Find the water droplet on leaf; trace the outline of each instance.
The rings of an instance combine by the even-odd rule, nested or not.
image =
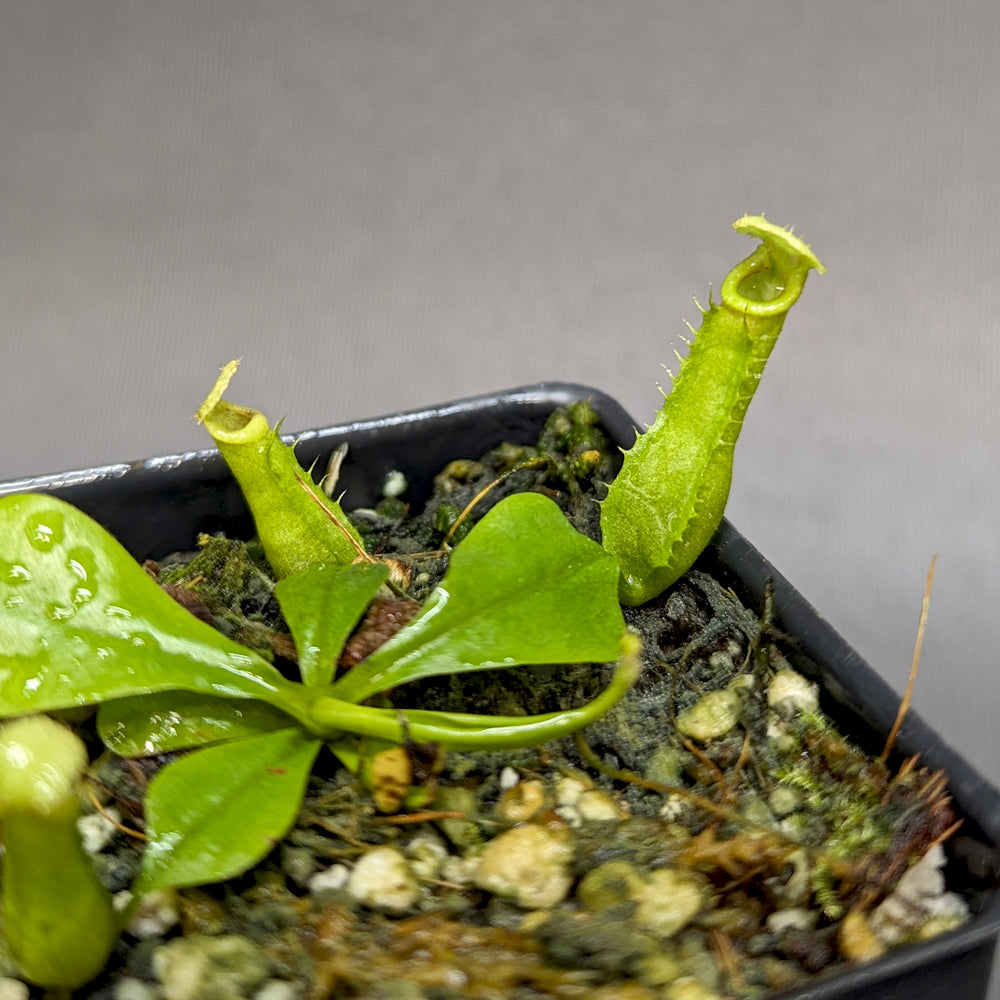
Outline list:
[[[60,511],[53,509],[46,512],[33,515],[25,522],[25,533],[30,544],[39,551],[48,551],[63,540],[63,516]]]

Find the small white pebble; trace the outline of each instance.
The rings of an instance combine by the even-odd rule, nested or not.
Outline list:
[[[445,861],[449,856],[448,850],[441,837],[432,831],[428,830],[416,833],[406,845],[405,852],[410,861],[411,870],[416,877],[422,879],[429,879],[437,877]]]
[[[501,770],[499,777],[499,785],[502,791],[506,791],[515,787],[518,783],[520,779],[519,773],[512,767],[508,765]]]
[[[300,995],[294,984],[284,980],[272,979],[264,983],[253,995],[253,1000],[294,1000]]]
[[[347,884],[351,871],[343,864],[335,864],[318,872],[311,876],[307,883],[308,891],[312,894],[318,894],[324,891],[330,891],[342,889]]]
[[[636,894],[638,903],[635,913],[635,920],[638,925],[662,937],[670,937],[685,926],[701,909],[705,903],[705,892],[703,886],[688,873],[667,868],[651,871],[648,881],[641,886]]]
[[[778,785],[770,794],[768,798],[768,805],[775,816],[781,818],[798,809],[801,804],[801,796],[797,790],[788,786]]]
[[[588,790],[588,786],[583,782],[578,779],[568,777],[560,780],[556,785],[555,796],[557,805],[564,806],[574,806],[582,794]]]
[[[750,793],[745,796],[740,808],[740,812],[744,819],[752,825],[759,827],[768,827],[775,818],[768,804],[754,794]]]
[[[917,935],[917,940],[928,940],[964,924],[970,917],[969,909],[963,898],[956,893],[948,892],[935,899],[929,909],[927,920],[920,928]]]
[[[141,980],[131,977],[125,977],[117,982],[114,988],[114,1000],[157,1000],[159,992],[156,988]]]
[[[942,844],[934,844],[920,860],[906,871],[897,884],[895,894],[902,898],[916,902],[925,897],[941,895],[945,888],[945,881],[942,869],[947,860]]]
[[[893,945],[910,938],[922,938],[933,932],[949,929],[963,922],[968,917],[968,910],[962,898],[946,890],[942,868],[946,860],[943,847],[937,843],[921,859],[902,876],[893,892],[874,910],[870,925],[882,943]]]
[[[469,980],[467,974],[456,968],[447,968],[441,978],[441,986],[448,990],[462,991],[468,984]]]
[[[621,820],[625,818],[627,814],[611,796],[604,792],[597,790],[591,790],[582,794],[576,804],[576,809],[582,819],[592,821]]]
[[[466,886],[473,884],[479,861],[478,856],[461,857],[457,856],[450,856],[444,862],[441,868],[440,877],[453,885]]]
[[[663,995],[665,1000],[721,1000],[720,994],[701,983],[695,978],[691,976],[682,976],[669,985]]]
[[[29,990],[27,985],[21,981],[6,977],[0,977],[0,1000],[28,1000],[29,996]]]
[[[514,824],[530,820],[544,807],[546,800],[546,792],[544,784],[536,779],[531,779],[519,783],[502,794],[495,810],[498,817],[506,823]]]
[[[652,750],[643,767],[643,776],[652,781],[663,785],[676,786],[682,782],[682,763],[680,754],[675,748],[666,744],[661,744]]]
[[[793,907],[772,912],[766,919],[766,928],[770,933],[779,934],[789,930],[809,931],[814,927],[819,911],[811,911],[805,908]]]
[[[681,795],[674,794],[667,797],[660,809],[658,815],[663,819],[669,822],[677,820],[682,814],[686,804],[687,800]]]
[[[402,913],[414,905],[418,897],[418,887],[405,858],[399,850],[393,847],[384,846],[372,849],[359,858],[348,879],[346,888],[350,895],[359,902],[374,909],[392,913]]]
[[[167,890],[153,890],[143,897],[134,913],[130,917],[127,929],[135,938],[144,939],[162,936],[179,922],[180,918],[174,893]]]
[[[676,725],[679,732],[693,739],[703,742],[723,736],[731,730],[739,722],[740,698],[736,691],[726,688],[707,692],[694,705],[677,715]]]
[[[115,822],[120,822],[122,815],[113,807],[106,810],[107,816],[97,812],[81,816],[77,820],[76,824],[85,850],[91,854],[96,854],[109,844],[117,831]]]
[[[559,806],[554,810],[555,814],[567,824],[570,828],[576,829],[583,825],[583,819],[580,813],[575,806]]]
[[[717,651],[709,655],[708,661],[709,665],[717,674],[721,674],[731,672],[734,666],[733,659],[727,651]]]
[[[226,1000],[230,998],[251,996],[258,987],[271,977],[271,960],[263,949],[243,936],[230,934],[217,936],[197,934],[175,938],[156,948],[151,956],[153,973],[162,985],[162,996],[167,1000]]]
[[[409,484],[405,474],[398,470],[392,470],[386,476],[383,482],[382,491],[384,497],[389,498],[395,498],[401,496],[408,488]]]
[[[546,909],[557,905],[567,896],[571,883],[569,864],[573,851],[564,834],[536,824],[527,823],[508,830],[491,840],[482,851],[474,882],[481,888],[514,900],[526,909]]]
[[[770,713],[768,719],[766,730],[767,739],[771,742],[774,752],[779,753],[788,753],[795,752],[798,746],[797,738],[783,721],[775,713]]]
[[[767,698],[769,707],[779,715],[787,719],[797,714],[817,711],[819,706],[819,693],[818,686],[794,670],[787,667],[776,672],[770,681]]]

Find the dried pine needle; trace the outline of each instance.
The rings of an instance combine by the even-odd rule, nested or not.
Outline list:
[[[888,735],[879,761],[884,764],[888,758],[911,703],[921,655],[923,640],[926,628],[931,594],[936,567],[937,557],[936,552],[932,559],[927,573],[918,627],[907,685],[894,723]]]

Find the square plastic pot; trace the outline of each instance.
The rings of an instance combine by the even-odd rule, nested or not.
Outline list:
[[[966,896],[974,915],[966,925],[924,944],[900,948],[871,964],[817,979],[781,996],[803,1000],[985,1000],[1000,926],[1000,793],[911,711],[896,742],[901,755],[919,754],[925,767],[945,770],[962,829],[949,846],[948,887]],[[432,408],[300,434],[297,453],[303,465],[323,468],[330,451],[343,441],[350,445],[338,485],[346,492],[348,508],[373,504],[389,471],[402,470],[410,482],[410,499],[419,504],[430,494],[433,475],[452,457],[477,457],[504,439],[532,441],[553,407],[583,398],[591,400],[609,434],[624,447],[633,442],[635,423],[616,401],[595,389],[566,383],[549,383],[471,398]],[[220,532],[249,538],[254,528],[240,493],[217,451],[210,450],[2,483],[0,492],[48,491],[80,507],[112,531],[139,561],[190,547],[198,532]],[[725,521],[698,564],[732,587],[749,607],[760,607],[770,580],[779,627],[796,638],[802,652],[815,663],[824,694],[824,707],[852,739],[869,749],[880,750],[897,713],[899,698],[747,540]]]

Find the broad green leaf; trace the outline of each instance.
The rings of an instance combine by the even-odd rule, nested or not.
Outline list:
[[[111,700],[100,705],[97,718],[98,733],[105,744],[119,756],[134,757],[155,754],[241,738],[288,727],[293,722],[289,715],[264,702],[246,698],[222,698],[185,691],[167,691]]]
[[[486,514],[452,555],[448,571],[414,620],[332,686],[331,696],[357,704],[376,693],[420,677],[521,664],[610,661],[616,658],[624,623],[617,597],[618,564],[601,547],[575,530],[554,502],[540,494],[526,493],[507,497]]]
[[[201,622],[168,596],[108,532],[86,515],[59,499],[39,494],[19,494],[0,499],[0,717],[90,704],[125,696],[175,689],[228,697],[259,698],[294,712],[301,701],[294,685],[263,659]]]
[[[221,881],[244,872],[268,854],[289,830],[300,808],[310,770],[322,743],[295,727],[197,750],[167,766],[151,782],[145,802],[148,841],[136,890],[140,894],[155,888],[193,886]]]
[[[286,622],[295,640],[300,672],[306,685],[315,686],[329,684],[333,677],[339,655],[350,633],[388,575],[385,565],[363,564],[317,566],[298,572],[279,581],[275,589]]]

